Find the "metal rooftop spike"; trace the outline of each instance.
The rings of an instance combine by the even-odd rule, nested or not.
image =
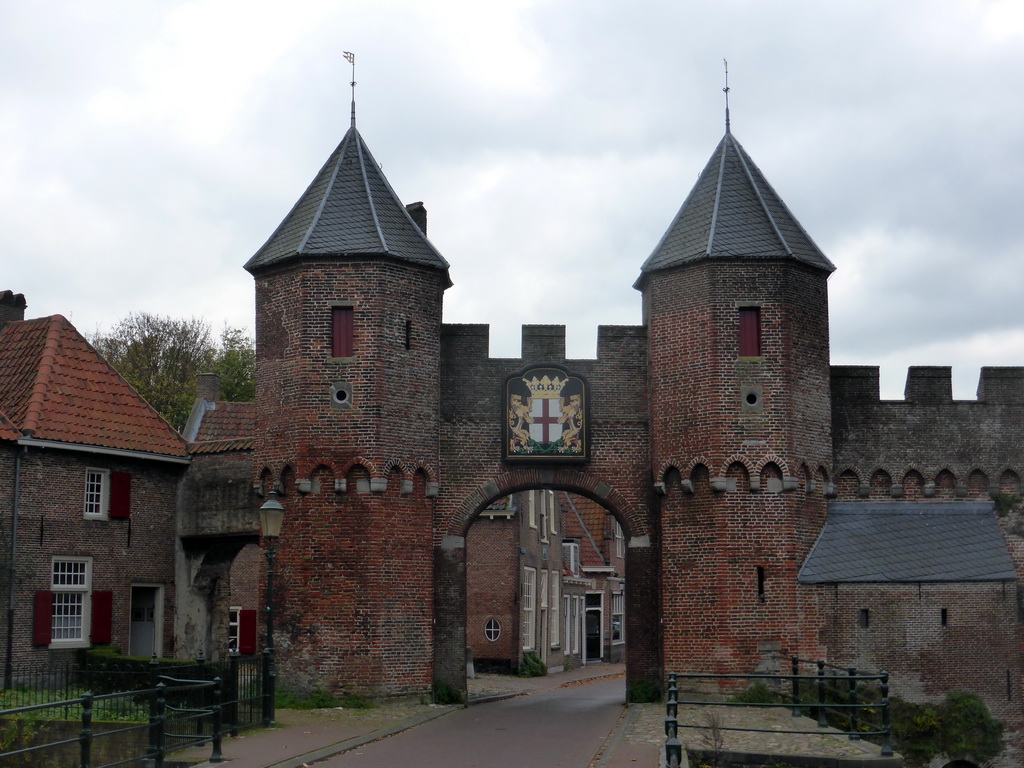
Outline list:
[[[802,227],[726,126],[726,133],[662,239],[642,267],[637,287],[648,273],[707,259],[795,260],[830,272],[836,269]]]
[[[250,272],[299,258],[383,256],[448,271],[449,265],[415,223],[387,181],[359,133],[353,125],[304,193],[268,240],[244,266]]]

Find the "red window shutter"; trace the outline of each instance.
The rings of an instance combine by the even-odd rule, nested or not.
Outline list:
[[[40,590],[35,592],[34,605],[33,630],[33,645],[44,646],[51,644],[52,630],[52,590]]]
[[[256,653],[257,636],[256,633],[257,621],[256,610],[241,610],[239,613],[239,622],[238,629],[239,653],[244,654],[251,654]]]
[[[126,518],[130,517],[131,497],[131,474],[122,472],[111,472],[110,477],[110,497],[109,518]]]
[[[742,357],[755,357],[761,355],[761,337],[760,310],[756,307],[744,307],[739,309],[740,350],[738,354]]]
[[[353,321],[354,311],[352,307],[332,307],[332,357],[351,357],[353,353],[353,340],[354,330]]]
[[[92,607],[90,641],[95,644],[109,644],[112,639],[112,617],[113,591],[93,591],[92,596]]]

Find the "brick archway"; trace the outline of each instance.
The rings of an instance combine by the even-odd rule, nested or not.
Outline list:
[[[628,540],[626,564],[626,651],[627,685],[643,679],[657,686],[661,678],[661,655],[658,619],[660,607],[658,570],[659,554],[651,534],[651,525],[645,510],[639,510],[620,492],[596,473],[573,467],[536,467],[516,469],[498,473],[475,487],[453,506],[454,511],[435,549],[434,563],[435,608],[434,668],[435,678],[458,690],[465,691],[466,683],[465,647],[467,607],[466,538],[469,529],[481,510],[497,498],[521,491],[543,488],[581,495],[598,502],[618,520]]]

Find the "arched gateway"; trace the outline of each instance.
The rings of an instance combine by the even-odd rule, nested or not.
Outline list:
[[[278,649],[285,676],[296,684],[384,695],[423,694],[436,681],[464,688],[466,587],[465,536],[478,512],[498,497],[531,487],[563,490],[591,498],[615,514],[627,536],[627,667],[629,680],[658,682],[666,666],[736,671],[754,669],[770,652],[814,653],[818,623],[813,606],[798,590],[796,572],[823,521],[830,456],[826,278],[833,270],[728,131],[686,202],[641,271],[644,325],[600,327],[596,360],[566,360],[563,326],[525,326],[520,360],[490,358],[487,326],[441,324],[442,295],[449,285],[448,264],[427,240],[424,208],[400,204],[352,121],[352,127],[294,208],[246,267],[255,277],[258,369],[256,479],[265,492],[276,486],[288,507],[287,529],[278,546]]]

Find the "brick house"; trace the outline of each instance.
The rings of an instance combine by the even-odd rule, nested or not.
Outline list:
[[[25,297],[6,291],[0,294],[0,526],[3,540],[4,591],[8,599],[8,624],[1,630],[8,663],[48,665],[67,660],[77,649],[110,644],[131,655],[174,655],[175,555],[177,486],[188,465],[185,442],[105,361],[64,317],[57,315],[24,321]]]

